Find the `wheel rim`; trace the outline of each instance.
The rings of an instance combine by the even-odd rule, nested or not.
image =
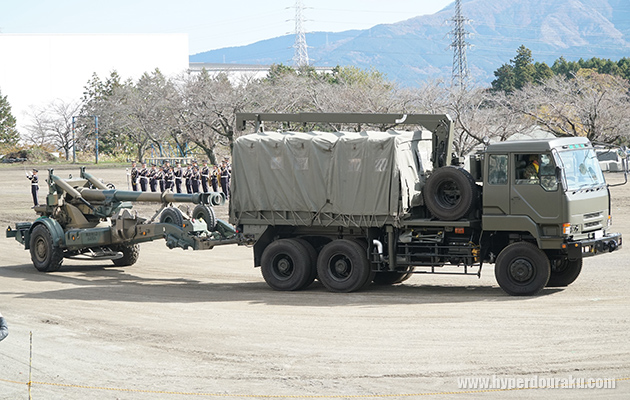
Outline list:
[[[280,254],[273,259],[272,268],[272,273],[276,279],[284,281],[290,279],[294,272],[294,265],[293,261],[291,257],[285,254]]]
[[[36,239],[35,248],[35,255],[38,261],[41,262],[45,261],[47,257],[48,250],[47,249],[47,245],[45,240],[43,237],[39,237]]]
[[[348,279],[352,272],[352,263],[349,258],[342,254],[338,254],[331,257],[329,263],[329,267],[330,275],[334,280],[342,282]]]
[[[442,207],[452,208],[459,204],[461,196],[461,193],[459,188],[455,181],[451,180],[447,180],[440,184],[438,188],[436,198]]]
[[[523,259],[517,259],[510,265],[509,269],[510,277],[514,282],[519,283],[526,283],[532,279],[535,274],[535,269],[533,265],[529,260]]]

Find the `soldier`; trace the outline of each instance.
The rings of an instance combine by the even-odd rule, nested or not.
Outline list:
[[[152,164],[151,167],[150,171],[148,173],[149,183],[151,191],[151,192],[155,192],[157,191],[158,175],[157,177],[158,172],[155,164]]]
[[[31,192],[34,205],[32,208],[39,206],[38,197],[38,192],[39,188],[38,181],[38,170],[34,168],[32,171],[32,175],[30,175],[26,174],[27,180],[28,178],[31,182]]]
[[[142,162],[142,167],[138,173],[140,181],[140,187],[142,192],[146,192],[147,191],[148,177],[149,171],[147,168],[146,163]]]
[[[221,187],[226,199],[230,198],[229,197],[229,186],[230,172],[226,161],[223,161],[219,172],[220,172],[220,177]]]
[[[203,160],[203,166],[200,172],[201,176],[201,181],[202,191],[205,193],[209,192],[208,183],[208,182],[210,178],[210,169],[207,164],[207,160]]]
[[[538,156],[533,154],[529,156],[529,163],[525,168],[525,169],[523,173],[524,179],[530,179],[535,180],[539,178],[539,165]]]
[[[162,194],[165,190],[165,167],[163,164],[163,166],[157,169],[156,179],[157,179],[159,185],[160,191]]]
[[[131,186],[133,191],[138,191],[138,187],[137,182],[139,172],[135,161],[133,161],[130,176],[131,182]]]
[[[185,180],[186,192],[189,194],[193,193],[192,192],[192,169],[190,164],[188,164],[187,166],[186,164],[186,169],[183,173],[183,177]]]
[[[217,165],[213,165],[213,169],[211,173],[211,183],[213,191],[214,192],[218,192],[218,169]]]
[[[199,183],[200,177],[200,173],[199,169],[197,165],[193,165],[192,170],[192,176],[191,185],[192,193],[199,193],[200,186]]]
[[[177,161],[173,173],[175,181],[175,185],[176,191],[177,193],[181,193],[181,187],[183,175],[183,172],[179,161]]]
[[[174,185],[173,180],[174,176],[173,169],[170,165],[166,167],[165,168],[164,176],[165,188],[167,190],[172,190]]]

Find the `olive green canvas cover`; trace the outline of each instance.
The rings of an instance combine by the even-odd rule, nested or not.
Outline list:
[[[267,132],[244,135],[234,142],[230,208],[232,217],[242,212],[275,211],[324,213],[353,216],[382,216],[400,218],[412,206],[421,204],[421,189],[424,183],[424,172],[422,158],[428,157],[427,150],[419,151],[422,132],[390,131],[384,132],[307,132]]]

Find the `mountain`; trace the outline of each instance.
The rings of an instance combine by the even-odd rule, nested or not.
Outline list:
[[[471,35],[466,39],[472,46],[466,50],[469,69],[474,81],[488,83],[493,79],[493,72],[514,57],[519,46],[524,45],[531,50],[535,61],[551,64],[561,56],[568,60],[588,59],[594,57],[616,60],[630,56],[630,0],[462,0],[462,14],[471,21],[465,27]],[[306,38],[311,65],[318,66],[352,65],[367,69],[373,67],[406,86],[415,86],[428,79],[450,80],[454,51],[450,48],[452,24],[446,22],[455,15],[454,3],[435,14],[415,17],[398,23],[377,25],[367,30],[355,30],[335,33],[325,32],[307,33]],[[287,35],[242,46],[214,50],[189,56],[191,62],[262,64],[292,64],[294,35]]]

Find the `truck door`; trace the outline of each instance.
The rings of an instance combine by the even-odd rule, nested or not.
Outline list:
[[[510,215],[526,215],[536,222],[543,225],[560,223],[562,202],[561,200],[562,192],[559,188],[555,172],[555,165],[550,154],[544,153],[540,154],[513,154],[514,168],[512,172],[510,194]]]
[[[485,180],[483,190],[483,215],[508,215],[510,212],[510,189],[509,180],[510,176],[508,163],[509,159],[508,154],[488,154],[486,164],[488,169],[484,172]]]

